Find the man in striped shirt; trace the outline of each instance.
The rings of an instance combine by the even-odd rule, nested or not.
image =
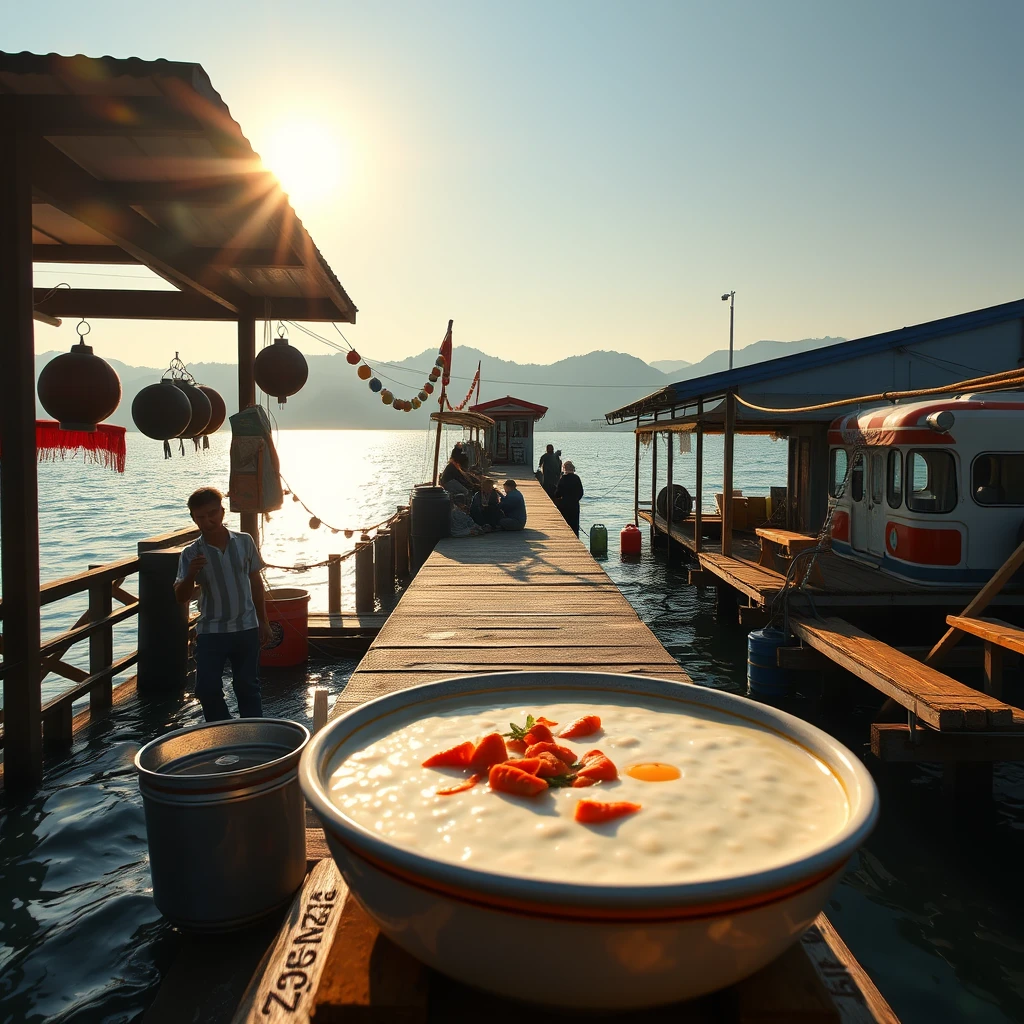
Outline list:
[[[199,619],[197,623],[197,669],[196,692],[208,722],[231,718],[223,693],[223,672],[226,661],[231,661],[233,685],[241,718],[263,717],[258,674],[261,645],[270,641],[272,634],[266,611],[261,573],[264,564],[253,540],[248,534],[229,531],[224,525],[223,495],[214,488],[203,488],[190,495],[188,505],[192,519],[200,529],[201,538],[182,549],[175,585],[175,598],[187,607],[198,589]]]

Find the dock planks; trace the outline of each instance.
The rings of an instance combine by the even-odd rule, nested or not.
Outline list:
[[[840,618],[830,617],[819,621],[791,615],[790,628],[798,638],[903,706],[925,724],[939,731],[1009,729],[1014,728],[1014,708],[993,697],[975,690],[880,641]]]
[[[689,682],[689,677],[657,639],[578,538],[572,532],[537,481],[521,469],[513,473],[527,503],[528,521],[525,531],[442,540],[403,595],[335,704],[334,715],[376,696],[435,679],[494,671],[586,669],[653,676]]]

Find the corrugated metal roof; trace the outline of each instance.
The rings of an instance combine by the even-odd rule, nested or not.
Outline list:
[[[635,402],[606,414],[608,422],[622,421],[647,413],[693,403],[700,399],[713,398],[743,387],[805,371],[839,364],[884,351],[912,345],[946,335],[958,333],[1024,317],[1024,299],[887,332],[682,381],[662,389]]]
[[[356,307],[293,210],[277,179],[269,175],[203,68],[199,64],[162,60],[0,52],[0,96],[11,96],[47,153],[65,157],[64,181],[92,186],[108,200],[117,195],[130,218],[137,213],[168,236],[187,259],[200,263],[213,291],[218,286],[263,305],[284,298],[319,300],[327,318],[355,322]],[[95,247],[96,251],[70,262],[124,262],[118,237],[67,202],[50,201],[34,174],[33,239],[38,259],[58,260],[58,248]],[[267,264],[230,262],[236,251],[264,257]],[[181,282],[156,265],[152,268],[181,288]],[[59,299],[66,304],[74,298],[67,293]]]

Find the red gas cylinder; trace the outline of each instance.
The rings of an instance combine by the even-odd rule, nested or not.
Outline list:
[[[641,531],[636,525],[629,523],[624,527],[620,533],[620,553],[622,557],[635,556],[641,555],[642,537]]]

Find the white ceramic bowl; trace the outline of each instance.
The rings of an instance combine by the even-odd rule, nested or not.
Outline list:
[[[877,818],[877,793],[869,772],[851,752],[822,731],[793,716],[745,698],[698,686],[629,675],[574,672],[523,672],[471,676],[421,685],[375,699],[334,720],[314,737],[302,756],[299,773],[304,795],[322,821],[332,855],[351,890],[385,935],[426,964],[459,980],[502,995],[580,1009],[624,1009],[665,1004],[694,997],[730,985],[772,961],[802,934],[822,908],[849,858],[870,833]],[[811,752],[830,767],[846,791],[850,811],[845,826],[810,853],[778,867],[710,881],[662,885],[606,885],[547,881],[504,875],[437,860],[387,842],[345,815],[328,797],[325,782],[336,755],[364,744],[368,726],[376,732],[393,716],[395,728],[409,720],[411,709],[430,703],[430,714],[483,703],[533,705],[540,709],[559,699],[576,701],[603,695],[663,699],[678,714],[680,703],[721,712],[764,727]]]

